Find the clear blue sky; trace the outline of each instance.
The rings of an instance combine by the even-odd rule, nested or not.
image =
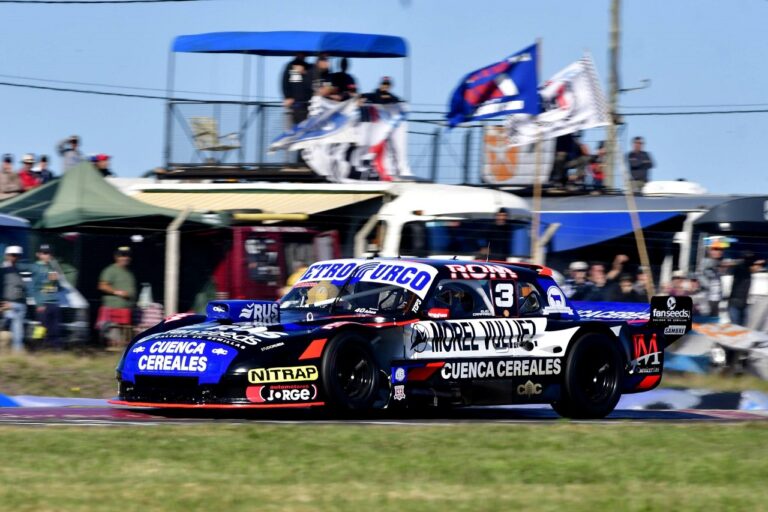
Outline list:
[[[1,4],[0,74],[161,89],[165,88],[167,51],[175,35],[232,30],[331,30],[385,33],[406,37],[412,53],[412,104],[421,109],[442,109],[461,75],[542,39],[542,80],[579,57],[585,49],[591,51],[603,82],[607,81],[610,0],[582,2],[529,1],[389,0],[278,1],[244,0],[212,0],[205,2],[121,5],[35,5]],[[622,95],[621,104],[624,112],[665,110],[658,106],[676,106],[675,110],[691,110],[694,105],[756,104],[768,109],[768,69],[764,64],[768,49],[765,26],[768,15],[767,0],[716,1],[712,0],[623,0],[622,85],[630,88],[646,78],[653,80],[651,88]],[[114,154],[113,168],[120,176],[137,176],[162,162],[163,102],[0,87],[0,152],[52,154],[55,142],[73,133],[81,135],[85,152]],[[629,118],[625,139],[636,134],[644,135],[657,164],[653,179],[689,178],[716,193],[765,193],[768,189],[763,140],[768,114]],[[179,66],[178,88],[222,94],[241,92],[240,57],[183,56]],[[402,65],[397,61],[355,61],[352,69],[363,89],[372,89],[380,75],[391,74],[396,79],[395,92],[402,92]],[[267,59],[267,97],[278,97],[278,74],[286,59]],[[587,140],[597,141],[601,134],[587,133]],[[23,81],[0,75],[0,81]]]

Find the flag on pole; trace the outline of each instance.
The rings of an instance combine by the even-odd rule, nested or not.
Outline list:
[[[463,77],[459,85],[454,91],[450,100],[449,111],[446,117],[451,128],[470,119],[480,119],[514,113],[538,114],[540,110],[537,89],[538,82],[537,78],[536,45],[533,45],[501,61],[472,72]]]
[[[542,111],[539,115],[518,114],[509,116],[505,122],[510,146],[519,146],[533,143],[540,139],[548,139],[586,129],[609,125],[611,121],[608,108],[590,55],[585,55],[582,59],[566,67],[541,86],[539,93],[541,99]]]

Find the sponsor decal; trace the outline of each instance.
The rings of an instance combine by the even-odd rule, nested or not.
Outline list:
[[[684,335],[686,332],[686,325],[670,325],[665,327],[663,333],[666,335]]]
[[[617,320],[648,320],[648,312],[632,311],[612,311],[588,309],[578,310],[578,314],[581,319]]]
[[[285,345],[285,343],[283,342],[278,342],[262,347],[261,350],[262,352],[265,351],[280,347]]]
[[[503,354],[522,347],[534,347],[537,343],[534,337],[545,329],[546,319],[538,319],[479,319],[417,322],[411,326],[410,347],[411,354],[424,354],[437,355],[441,357],[452,356],[476,357]]]
[[[658,326],[663,325],[676,324],[689,326],[692,319],[692,299],[689,297],[678,297],[670,296],[668,297],[653,297],[651,303],[651,319],[652,323]]]
[[[548,306],[543,309],[543,314],[545,315],[555,313],[564,313],[569,315],[573,315],[573,310],[567,305],[565,295],[561,289],[557,286],[550,286],[547,290],[547,296]]]
[[[518,358],[520,359],[461,361],[447,361],[439,372],[443,379],[450,380],[481,379],[500,379],[518,377],[559,375],[561,371],[561,358]]]
[[[317,366],[310,366],[283,367],[275,368],[264,368],[252,369],[248,371],[248,381],[253,384],[280,383],[285,382],[308,381],[314,381],[318,379],[318,371]]]
[[[516,279],[517,275],[514,271],[502,265],[471,263],[469,264],[446,264],[445,266],[450,272],[451,279]]]
[[[394,400],[398,401],[402,401],[406,398],[405,391],[405,386],[403,385],[397,385],[393,387],[393,396]]]
[[[228,344],[240,349],[257,345],[267,340],[275,340],[289,335],[285,332],[279,331],[268,331],[265,326],[249,327],[245,325],[232,324],[234,325],[222,325],[204,326],[198,325],[176,329],[152,336],[148,339],[159,340],[178,338],[189,340],[202,340]]]
[[[647,340],[645,334],[634,334],[632,338],[633,340],[633,350],[634,358],[631,364],[633,373],[656,373],[660,371],[661,363],[661,352],[658,347],[657,336],[654,332]]]
[[[269,303],[251,303],[243,307],[239,315],[239,318],[260,323],[275,323],[279,322],[279,304],[275,302]]]
[[[378,312],[376,309],[372,308],[357,308],[353,311],[358,314],[377,314]]]
[[[126,353],[122,373],[123,380],[135,382],[135,375],[145,374],[175,376],[195,376],[200,384],[213,384],[218,383],[221,377],[227,370],[237,354],[237,350],[209,340],[179,339],[157,339],[150,337],[146,340],[140,340]]]
[[[411,310],[413,313],[417,313],[420,307],[421,307],[422,301],[421,299],[416,299],[416,300],[413,305]]]
[[[411,262],[388,263],[375,261],[359,260],[339,260],[328,262],[322,262],[311,265],[300,278],[299,282],[308,281],[329,280],[335,284],[342,285],[348,278],[352,277],[351,282],[362,281],[397,285],[415,293],[419,297],[423,299],[437,273],[437,269],[429,265]]]
[[[394,369],[394,382],[404,382],[406,378],[406,372],[405,368],[401,367],[398,367]]]
[[[305,402],[314,400],[318,394],[318,389],[316,385],[312,384],[305,384],[301,385],[269,385],[249,386],[246,390],[246,396],[249,401],[257,403],[282,402]]]
[[[214,312],[223,314],[228,312],[228,306],[225,304],[214,304],[216,305],[212,306],[212,311]]]
[[[324,263],[316,263],[307,268],[299,280],[301,282],[311,280],[317,281],[320,280],[343,280],[349,277],[359,264],[358,260],[341,260],[339,261]]]
[[[138,359],[137,366],[139,370],[144,371],[189,372],[198,373],[207,371],[208,359],[204,354],[206,345],[204,342],[188,341],[156,341],[149,346],[149,354],[142,355]]]
[[[530,379],[524,384],[519,385],[516,390],[518,395],[522,396],[526,396],[527,398],[531,398],[536,395],[540,395],[542,392],[542,385],[537,383],[533,383]]]
[[[446,308],[430,308],[427,313],[427,316],[432,319],[447,319],[449,316],[450,310]]]

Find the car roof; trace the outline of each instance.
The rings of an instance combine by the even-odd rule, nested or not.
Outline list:
[[[554,272],[548,267],[534,264],[518,262],[512,263],[504,261],[490,260],[467,260],[400,257],[395,258],[391,257],[374,257],[365,259],[360,258],[329,260],[325,260],[315,263],[327,263],[357,261],[361,264],[368,262],[376,262],[380,261],[385,263],[408,262],[423,264],[431,266],[437,269],[442,274],[449,272],[456,266],[481,265],[501,266],[529,279],[539,276],[552,277]]]

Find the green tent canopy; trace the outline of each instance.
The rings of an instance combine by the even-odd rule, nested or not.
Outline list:
[[[59,179],[0,203],[0,212],[28,219],[36,229],[95,229],[128,228],[135,230],[165,230],[173,219],[179,215],[180,211],[147,204],[129,197],[107,182],[90,163],[82,163],[70,169]],[[219,227],[225,222],[220,216],[212,215],[191,214],[185,223],[186,227],[197,226]]]

